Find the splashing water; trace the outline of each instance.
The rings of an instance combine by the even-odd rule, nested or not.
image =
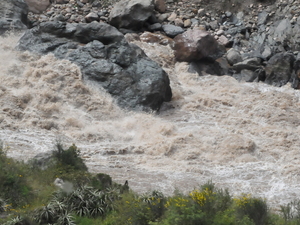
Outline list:
[[[240,83],[229,76],[200,76],[187,72],[187,63],[174,63],[171,49],[166,46],[136,42],[151,58],[161,64],[169,75],[173,92],[172,102],[164,104],[161,111],[157,114],[124,111],[117,106],[112,98],[95,83],[83,81],[78,67],[67,60],[56,60],[53,55],[37,56],[27,52],[18,52],[14,50],[19,37],[9,36],[0,38],[0,69],[1,73],[0,94],[0,137],[9,148],[8,155],[17,159],[27,160],[42,152],[52,150],[57,138],[67,145],[74,143],[81,149],[81,153],[90,171],[110,174],[114,180],[122,183],[128,180],[131,187],[139,193],[155,189],[171,195],[176,189],[185,193],[211,179],[219,187],[228,187],[233,194],[249,193],[266,198],[271,205],[278,206],[289,202],[300,195],[300,158],[299,117],[300,113],[299,92],[287,86],[279,88],[259,83]]]

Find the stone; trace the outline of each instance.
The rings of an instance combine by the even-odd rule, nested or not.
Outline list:
[[[248,82],[252,82],[256,79],[258,75],[255,71],[244,69],[242,70],[241,70],[239,74],[234,74],[232,75],[236,80],[241,81]]]
[[[191,27],[192,24],[191,19],[187,19],[185,20],[184,21],[184,25],[182,26],[186,27],[184,28]]]
[[[218,75],[216,76],[226,75],[228,71],[228,68],[224,67],[224,64],[222,64],[225,63],[221,58],[215,61],[207,60],[194,61],[189,64],[189,68],[188,71],[194,73],[196,73],[195,72],[199,74],[199,76],[212,75]]]
[[[99,21],[99,17],[97,13],[93,12],[90,12],[89,14],[85,16],[85,19],[87,23],[89,23],[95,21]]]
[[[177,17],[177,14],[174,12],[170,13],[172,14],[166,19],[170,22],[174,22]]]
[[[83,80],[91,80],[103,88],[116,99],[117,103],[122,107],[130,109],[148,111],[159,110],[162,103],[166,101],[170,101],[172,97],[172,93],[168,76],[164,70],[155,62],[148,57],[139,47],[126,41],[123,35],[114,27],[102,22],[95,22],[84,24],[53,22],[41,23],[39,27],[35,27],[26,31],[19,41],[18,49],[23,51],[28,50],[40,54],[45,54],[52,53],[56,58],[69,60],[79,66],[82,72]]]
[[[189,62],[194,61],[198,61],[204,58],[209,58],[214,59],[219,58],[220,51],[219,53],[218,43],[208,32],[196,29],[192,30],[188,30],[182,34],[177,35],[174,39],[175,44],[174,45],[174,52],[176,60]]]
[[[140,35],[140,39],[142,42],[153,43],[157,43],[163,45],[168,45],[172,46],[174,43],[174,41],[172,39],[161,34],[152,33],[148,32],[144,32],[144,33]]]
[[[152,0],[122,0],[115,4],[109,15],[109,23],[117,28],[122,28],[134,30],[138,30],[145,26],[146,21],[151,17],[154,12],[154,5]]]
[[[182,19],[178,18],[177,17],[174,21],[175,26],[183,27],[184,24]]]
[[[28,8],[27,5],[21,0],[1,0],[0,3],[0,35],[4,33],[9,30],[20,31],[27,29],[27,25],[26,27],[27,21]]]
[[[236,71],[238,73],[243,70],[245,69],[246,70],[257,71],[255,70],[261,69],[262,65],[261,64],[261,60],[262,59],[254,57],[256,58],[250,58],[245,60],[241,62],[235,63],[232,67],[232,69]]]
[[[178,35],[184,32],[184,31],[181,27],[169,24],[165,24],[167,25],[163,25],[162,27],[163,31],[167,34],[166,35],[173,38]]]
[[[149,31],[158,31],[162,30],[162,25],[159,23],[156,23],[149,25],[148,28]]]
[[[239,52],[240,51],[238,51],[234,49],[230,49],[230,51],[229,49],[226,55],[227,60],[230,65],[237,64],[235,63],[241,62],[243,61],[242,57]]]
[[[221,45],[225,46],[229,46],[228,45],[230,42],[228,38],[223,35],[222,34],[219,38],[218,36],[218,41]]]
[[[272,85],[277,86],[282,86],[289,82],[293,71],[293,64],[295,60],[295,58],[293,54],[289,53],[278,53],[273,56],[270,59],[267,63],[266,67],[265,68],[266,74],[266,78],[265,82]]]
[[[51,4],[51,1],[49,0],[24,0],[28,6],[29,13],[30,12],[34,12],[32,13],[40,14],[46,10]]]
[[[258,20],[257,24],[260,25],[265,24],[268,18],[268,13],[265,11],[261,11],[263,12],[258,13]]]
[[[154,6],[155,10],[159,12],[160,13],[165,13],[167,8],[165,1],[166,0],[154,0]]]

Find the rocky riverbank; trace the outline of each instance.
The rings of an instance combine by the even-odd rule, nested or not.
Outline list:
[[[32,9],[31,0],[26,0],[30,12],[27,17],[25,8],[21,13],[21,20],[14,23],[18,29],[21,22],[25,23],[31,30],[27,31],[20,41],[19,49],[33,51],[40,54],[52,53],[61,59],[65,58],[70,60],[73,56],[68,56],[71,49],[77,49],[74,54],[79,54],[81,46],[96,40],[101,42],[96,50],[94,44],[90,44],[96,52],[94,58],[104,57],[107,51],[109,55],[106,62],[113,68],[107,71],[102,67],[96,66],[91,76],[113,95],[117,95],[118,100],[122,106],[138,109],[140,104],[145,111],[145,107],[156,111],[164,101],[169,101],[172,95],[168,82],[168,78],[162,78],[163,81],[152,80],[145,86],[135,85],[142,80],[135,77],[136,69],[150,66],[132,66],[134,56],[130,59],[122,56],[131,55],[132,50],[125,50],[126,42],[119,43],[125,37],[127,42],[138,41],[156,43],[163,45],[169,45],[174,51],[174,61],[184,61],[189,63],[189,72],[197,73],[201,76],[206,74],[217,75],[230,75],[240,81],[253,82],[263,82],[276,86],[283,86],[290,82],[293,88],[299,89],[300,65],[300,3],[294,0],[266,1],[251,0],[239,1],[216,1],[212,2],[203,0],[186,1],[162,0],[123,0],[119,1],[79,0],[57,0],[42,14],[33,14],[40,9]],[[85,74],[84,70],[88,70],[100,62],[93,61],[87,65],[80,59],[70,61],[77,63]],[[107,38],[115,36],[116,32],[119,38],[116,45],[112,48],[111,43]],[[119,82],[111,78],[118,74],[126,78],[120,88]],[[147,90],[140,99],[128,104],[134,97],[139,95],[141,89]],[[110,27],[99,32],[100,27]],[[128,93],[127,86],[134,87]],[[20,0],[14,0],[20,5]],[[51,2],[45,0],[46,5]],[[125,92],[129,97],[124,97]]]

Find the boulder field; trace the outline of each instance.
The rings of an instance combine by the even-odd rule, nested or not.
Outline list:
[[[160,38],[156,38],[158,44],[170,45],[174,52],[175,60],[188,62],[190,66],[190,72],[195,72],[201,76],[206,74],[219,75],[230,75],[240,81],[253,82],[263,82],[276,86],[282,86],[290,83],[294,88],[299,89],[300,69],[300,2],[295,0],[269,0],[261,1],[257,0],[227,1],[218,0],[213,2],[204,0],[183,1],[165,0],[148,1],[136,0],[107,1],[93,0],[55,0],[37,4],[40,8],[36,10],[28,3],[29,8],[22,0],[2,1],[0,13],[2,26],[1,33],[12,28],[16,30],[26,30],[25,34],[21,37],[18,50],[28,50],[41,54],[53,53],[57,58],[70,60],[80,67],[84,78],[96,81],[113,96],[122,107],[143,110],[158,110],[163,102],[171,100],[172,94],[168,76],[159,65],[148,58],[139,47],[129,42],[123,36],[127,34],[136,35],[138,40],[155,42],[155,36],[163,36],[165,41]],[[144,38],[149,32],[153,34],[151,38]]]

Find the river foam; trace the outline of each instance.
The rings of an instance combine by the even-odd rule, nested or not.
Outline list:
[[[299,117],[300,113],[299,91],[286,86],[279,88],[260,83],[241,83],[229,76],[218,77],[209,75],[201,77],[187,72],[187,63],[174,63],[171,49],[167,46],[136,42],[151,58],[161,64],[170,76],[173,98],[170,103],[165,103],[159,113],[130,112],[120,109],[109,95],[95,83],[90,83],[82,79],[79,68],[68,61],[55,59],[52,55],[39,56],[26,52],[21,53],[14,50],[18,37],[11,36],[0,39],[0,137],[8,148],[8,155],[17,159],[27,160],[40,153],[52,150],[56,141],[60,140],[67,146],[74,143],[81,149],[81,153],[91,172],[107,172],[117,181],[122,183],[128,180],[131,187],[140,192],[157,189],[171,195],[175,190],[187,192],[211,179],[218,187],[228,187],[233,194],[249,193],[266,198],[273,206],[287,203],[300,195],[300,158]]]

